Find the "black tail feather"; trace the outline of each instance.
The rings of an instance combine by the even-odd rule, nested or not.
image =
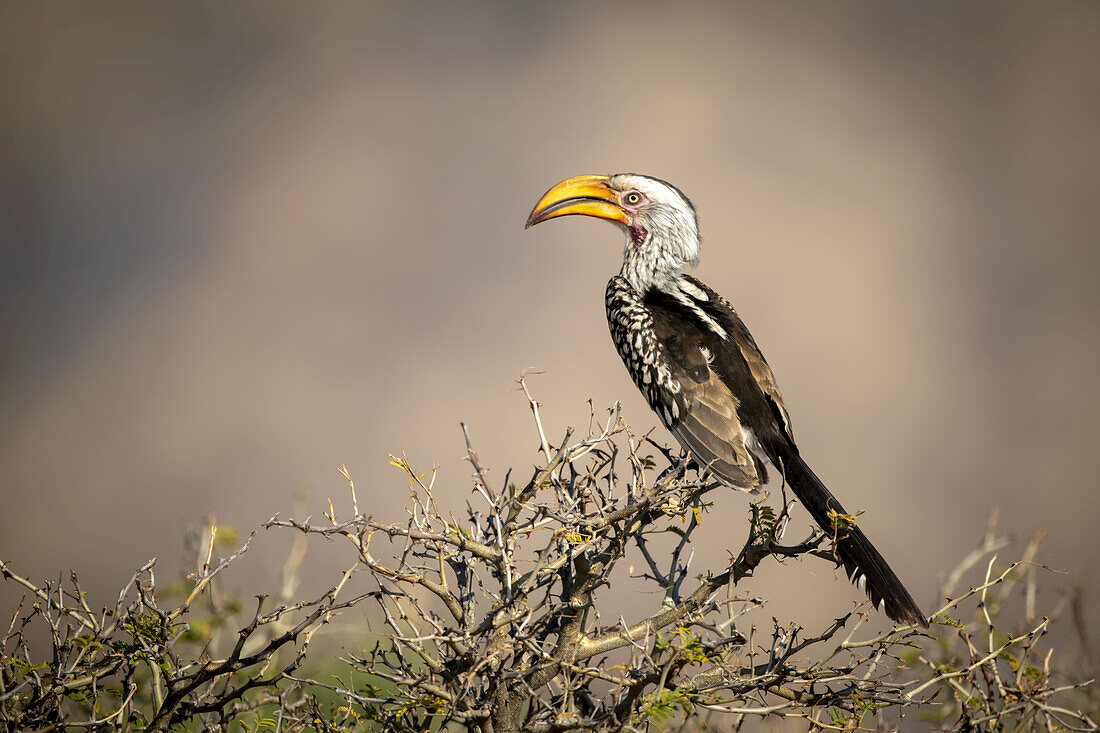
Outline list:
[[[927,627],[928,621],[904,585],[858,526],[849,526],[841,530],[840,538],[836,545],[838,557],[850,579],[866,591],[871,600],[893,620],[900,623],[915,623]],[[786,482],[820,527],[830,534],[834,533],[834,522],[829,512],[846,514],[844,508],[809,467],[793,449],[786,449],[781,455]]]

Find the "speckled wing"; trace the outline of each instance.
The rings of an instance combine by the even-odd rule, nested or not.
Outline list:
[[[713,353],[707,343],[714,337],[701,329],[684,321],[682,314],[649,303],[655,338],[667,363],[670,374],[680,387],[677,397],[681,406],[675,419],[666,422],[666,426],[686,449],[717,478],[730,487],[754,492],[764,479],[763,468],[749,450],[738,410],[741,404],[711,364]]]

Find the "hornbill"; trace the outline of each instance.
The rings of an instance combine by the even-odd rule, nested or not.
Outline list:
[[[633,380],[668,429],[706,472],[733,489],[754,493],[767,480],[765,459],[778,470],[818,525],[832,535],[836,530],[836,513],[846,514],[844,508],[802,459],[793,436],[790,418],[771,370],[750,333],[730,303],[699,280],[683,272],[684,266],[698,264],[700,241],[695,207],[679,189],[663,180],[635,174],[577,176],[556,184],[538,201],[527,220],[526,227],[567,215],[586,215],[617,223],[626,233],[622,269],[608,283],[605,300],[612,339]],[[906,588],[858,526],[850,525],[837,535],[836,555],[852,581],[865,588],[872,601],[894,621],[927,625],[927,620]]]

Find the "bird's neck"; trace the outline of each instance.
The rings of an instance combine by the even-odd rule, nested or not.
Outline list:
[[[651,233],[640,242],[628,232],[624,249],[623,264],[620,274],[637,292],[643,294],[654,289],[670,292],[676,289],[683,274],[683,269],[686,262],[680,255],[684,248],[676,242],[665,241],[655,233]]]

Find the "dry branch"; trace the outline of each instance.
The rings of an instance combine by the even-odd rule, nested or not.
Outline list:
[[[798,719],[813,730],[892,726],[920,711],[943,726],[969,730],[1094,730],[1095,691],[1060,672],[1045,641],[1052,619],[1035,615],[1035,541],[1024,550],[1024,560],[998,569],[995,554],[1006,546],[994,523],[980,546],[946,577],[945,604],[935,615],[931,632],[909,626],[867,636],[860,633],[872,612],[865,603],[816,631],[791,623],[759,628],[744,621],[761,600],[733,593],[773,558],[833,557],[830,538],[817,533],[792,546],[780,543],[792,509],[781,492],[778,505],[752,504],[741,551],[719,572],[691,572],[716,563],[696,558],[692,542],[715,486],[700,477],[689,460],[660,447],[662,465],[641,451],[656,444],[629,431],[615,408],[592,418],[587,436],[575,442],[568,430],[556,447],[547,439],[538,404],[521,377],[520,384],[532,412],[542,460],[525,484],[492,483],[463,424],[474,489],[460,519],[437,501],[435,477],[418,474],[403,457],[392,460],[409,481],[411,496],[405,521],[385,523],[359,511],[360,499],[346,467],[351,516],[339,521],[331,501],[323,524],[275,516],[262,526],[268,531],[292,531],[297,539],[284,569],[278,607],[269,609],[262,595],[249,614],[212,594],[220,576],[257,540],[255,532],[226,556],[217,556],[217,530],[194,544],[194,567],[174,606],[159,600],[151,561],[134,574],[112,608],[92,611],[74,575],[69,585],[35,583],[0,561],[0,575],[26,592],[25,602],[12,614],[0,648],[0,719],[9,729],[168,730],[184,725],[224,729],[231,724],[280,730],[472,730],[476,731],[655,730],[682,723],[704,730],[744,724],[746,720]],[[372,603],[381,632],[338,659],[314,660],[325,673],[300,674],[312,636],[339,611],[364,602]],[[287,597],[311,537],[345,540],[350,556],[337,584],[316,598],[296,602]],[[660,597],[659,607],[607,624],[600,619],[605,597],[623,563],[645,569],[631,581]],[[30,639],[33,628],[45,629],[51,649],[36,649]],[[352,594],[347,584],[362,573],[371,590]],[[1025,625],[1016,625],[1006,610],[1018,599]],[[979,568],[985,571],[968,590],[956,590]]]

